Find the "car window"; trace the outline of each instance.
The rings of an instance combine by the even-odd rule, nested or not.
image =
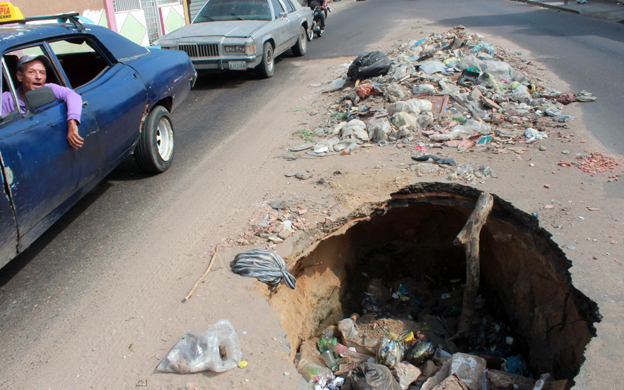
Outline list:
[[[301,2],[290,0],[284,0],[286,1],[290,1],[291,5],[292,4],[296,11],[300,10],[302,7],[300,3]]]
[[[6,118],[13,114],[18,113],[17,108],[14,85],[12,81],[10,76],[7,71],[7,67],[5,61],[2,61],[2,70],[0,73],[1,84],[2,106],[0,116],[2,121]]]
[[[288,13],[296,12],[294,7],[289,0],[283,0],[283,2],[286,7]]]
[[[284,8],[278,0],[271,0],[272,6],[273,4],[274,14],[275,18],[278,18],[280,13],[281,13],[285,12]]]
[[[41,45],[35,45],[37,46],[24,47],[4,54],[3,59],[7,66],[7,71],[11,78],[16,89],[18,89],[21,85],[16,76],[18,60],[24,55],[46,56],[49,59]],[[61,80],[58,76],[53,67],[47,67],[46,71],[46,83],[53,83],[61,85],[65,85],[66,84],[58,81]]]
[[[72,38],[50,42],[50,46],[60,63],[70,83],[69,87],[75,89],[94,80],[107,69],[109,65],[106,59],[96,50],[95,46],[84,37]]]
[[[214,21],[239,20],[272,20],[269,5],[267,0],[209,0],[196,17],[193,23],[198,23]]]

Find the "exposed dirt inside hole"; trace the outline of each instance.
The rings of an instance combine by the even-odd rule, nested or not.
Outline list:
[[[305,339],[316,336],[323,326],[347,317],[354,311],[361,313],[361,295],[372,278],[387,280],[389,289],[399,288],[395,282],[406,278],[415,282],[414,288],[435,288],[436,293],[447,291],[455,297],[453,280],[465,281],[465,259],[463,249],[452,244],[473,209],[480,192],[474,188],[440,183],[421,183],[403,189],[370,212],[338,223],[323,239],[312,244],[296,257],[293,272],[297,278],[297,290],[281,288],[270,296],[270,303],[278,312],[294,352]],[[550,372],[557,378],[572,379],[580,371],[585,347],[596,333],[593,323],[600,320],[596,304],[574,287],[569,274],[570,262],[545,230],[539,228],[535,218],[517,209],[507,202],[495,196],[494,207],[481,234],[481,282],[480,293],[486,300],[486,312],[508,325],[534,375]]]

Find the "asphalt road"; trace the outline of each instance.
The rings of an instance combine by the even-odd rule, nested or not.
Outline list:
[[[251,73],[217,75],[203,75],[187,100],[173,115],[176,134],[177,149],[173,166],[165,175],[147,176],[139,172],[132,159],[125,162],[26,251],[0,271],[0,332],[4,340],[32,338],[37,329],[53,326],[61,307],[79,304],[81,292],[86,291],[106,267],[118,265],[120,261],[134,261],[130,243],[140,237],[142,226],[178,197],[184,187],[194,180],[201,180],[201,173],[194,169],[197,161],[224,142],[246,121],[247,113],[262,109],[263,103],[278,95],[281,87],[292,81],[296,70],[290,63],[289,54],[278,60],[274,79],[256,81]],[[328,17],[326,35],[310,43],[307,57],[311,59],[356,55],[367,49],[393,27],[397,19],[428,19],[449,27],[461,24],[473,31],[509,39],[537,54],[542,61],[577,91],[585,89],[599,96],[598,103],[583,105],[585,121],[591,131],[612,151],[624,154],[624,146],[621,110],[624,105],[624,76],[622,72],[624,55],[624,26],[590,19],[503,0],[450,0],[443,2],[432,0],[368,0],[364,2],[336,5],[341,9]],[[46,302],[46,308],[38,311],[23,310],[37,302]]]

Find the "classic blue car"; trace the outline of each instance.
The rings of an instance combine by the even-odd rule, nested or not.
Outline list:
[[[140,168],[151,173],[163,172],[170,166],[175,150],[173,125],[169,114],[187,97],[197,77],[189,58],[185,52],[157,50],[150,51],[105,28],[93,25],[83,25],[75,18],[76,14],[54,16],[54,24],[31,24],[26,22],[43,18],[29,18],[18,24],[0,26],[1,76],[2,92],[9,91],[15,100],[20,84],[16,77],[17,62],[22,55],[45,55],[50,61],[46,81],[71,88],[81,96],[83,105],[79,135],[84,138],[84,145],[76,150],[70,147],[66,138],[68,129],[66,103],[44,92],[50,88],[39,88],[26,94],[27,112],[23,115],[19,109],[2,113],[0,120],[0,154],[2,190],[4,196],[0,196],[0,268],[23,251],[80,199],[132,153]],[[55,22],[59,16],[65,23]]]

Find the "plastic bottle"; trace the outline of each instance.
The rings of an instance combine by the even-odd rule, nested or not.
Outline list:
[[[487,369],[483,371],[483,374],[480,382],[480,390],[490,390],[490,383],[487,374],[488,370]]]
[[[358,147],[357,143],[353,142],[354,143],[349,144],[343,151],[342,153],[346,155],[347,154],[352,154],[350,153]]]
[[[303,358],[297,366],[298,372],[303,376],[306,381],[311,382],[317,382],[320,378],[324,378],[330,381],[333,379],[333,375],[329,369],[321,366],[317,364],[309,362]]]

